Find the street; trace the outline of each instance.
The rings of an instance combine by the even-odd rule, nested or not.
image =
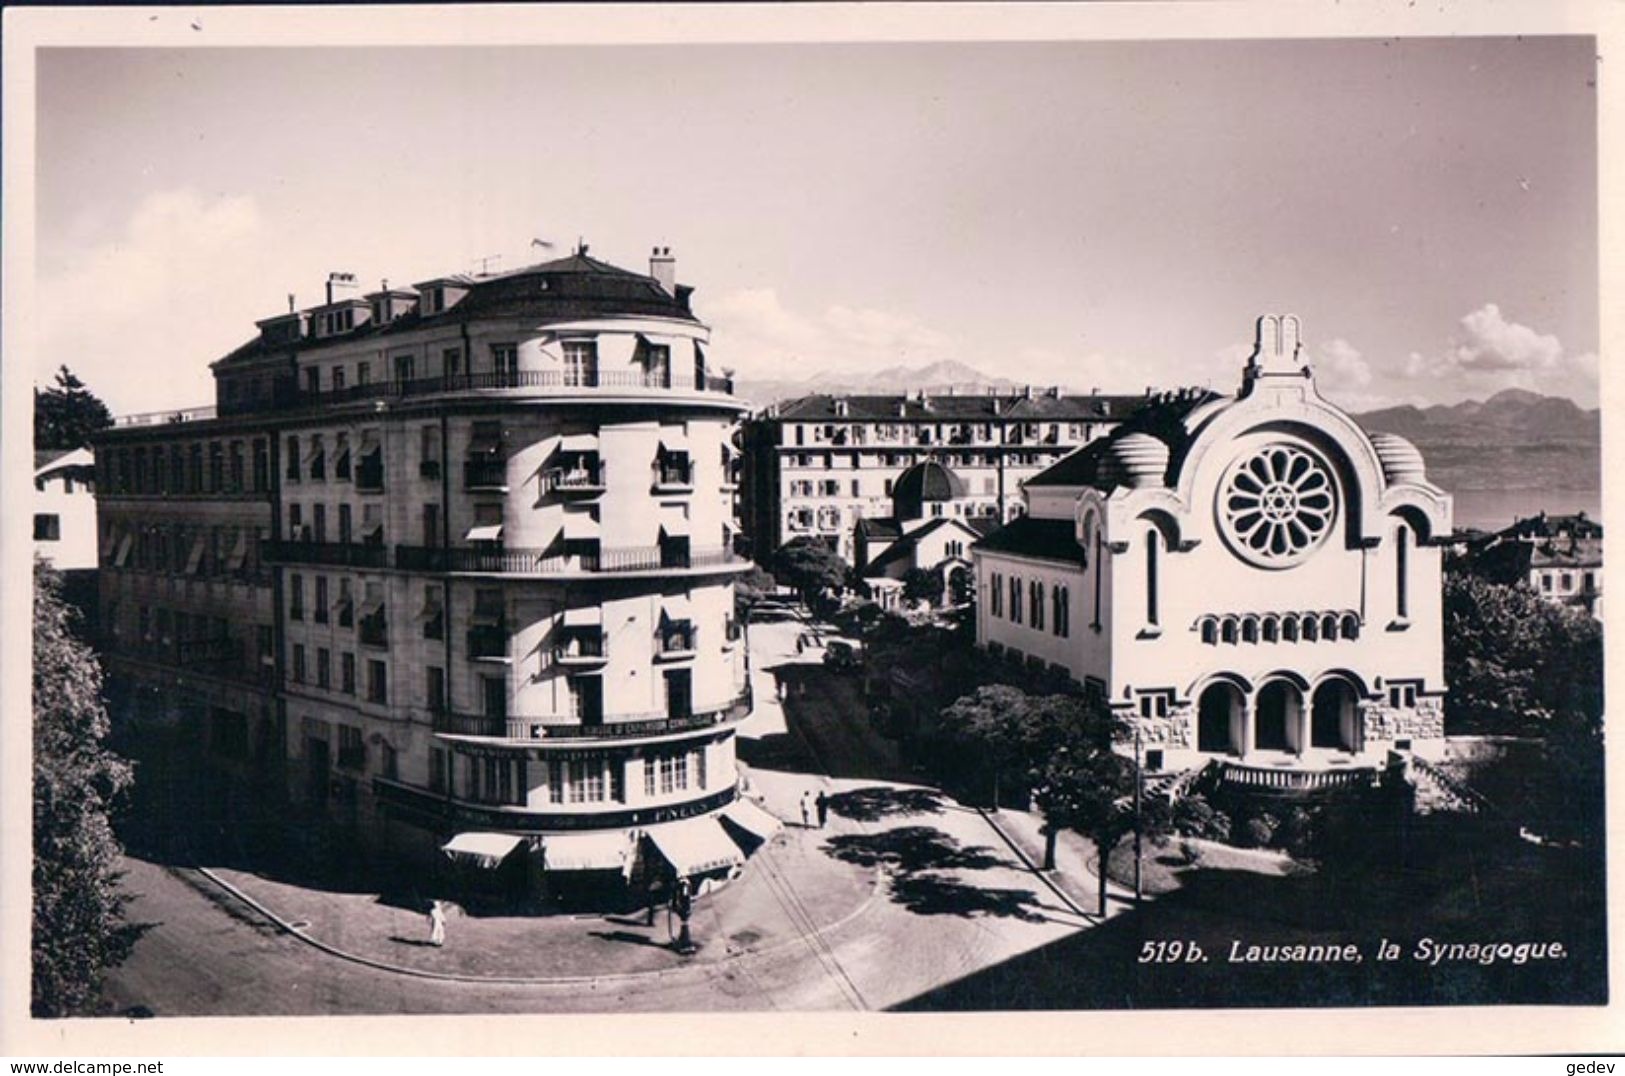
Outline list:
[[[603,915],[484,921],[453,930],[451,944],[509,946],[510,965],[522,964],[526,953],[552,954],[520,982],[456,981],[376,968],[332,955],[280,929],[194,871],[128,860],[131,921],[152,924],[128,962],[109,976],[107,994],[114,1013],[138,1008],[163,1015],[481,1012],[562,1012],[882,1009],[892,1007],[1079,931],[1089,924],[1017,858],[982,816],[925,787],[908,783],[891,745],[869,727],[855,676],[823,671],[817,650],[796,653],[804,623],[787,613],[750,626],[756,709],[739,729],[739,754],[754,790],[787,825],[785,833],[750,861],[742,878],[697,904],[694,926],[703,954],[689,962]],[[400,940],[364,936],[377,904],[339,906],[334,922],[350,923],[345,951]],[[833,813],[827,830],[801,827],[797,802],[808,789],[828,795]],[[283,885],[266,891],[295,906],[305,895]],[[819,903],[840,899],[839,915],[820,915]],[[309,893],[309,900],[333,903],[345,898]]]

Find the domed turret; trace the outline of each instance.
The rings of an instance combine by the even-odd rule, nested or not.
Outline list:
[[[947,502],[962,498],[967,494],[964,480],[950,469],[937,461],[928,459],[905,470],[897,479],[893,488],[894,517],[901,519],[916,519],[924,517],[924,504]]]
[[[1411,442],[1400,436],[1388,433],[1371,434],[1371,442],[1379,458],[1385,478],[1390,483],[1425,481],[1425,465],[1421,453]]]
[[[1165,442],[1147,433],[1135,432],[1124,435],[1110,446],[1111,459],[1127,485],[1136,488],[1152,487],[1162,483],[1169,461],[1169,448]]]

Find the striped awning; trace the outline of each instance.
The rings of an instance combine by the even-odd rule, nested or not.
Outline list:
[[[486,869],[494,869],[523,842],[523,837],[511,834],[475,832],[458,834],[442,847],[442,851],[453,861],[465,863]]]
[[[681,877],[732,867],[743,863],[743,856],[738,847],[725,833],[714,817],[703,817],[647,827],[644,832],[659,853]]]

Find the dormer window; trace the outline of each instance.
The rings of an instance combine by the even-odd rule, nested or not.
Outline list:
[[[434,287],[424,291],[422,298],[423,310],[425,314],[430,315],[441,313],[445,307],[445,301],[444,288]]]

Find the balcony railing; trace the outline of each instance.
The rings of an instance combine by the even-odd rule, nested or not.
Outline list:
[[[407,397],[453,392],[507,390],[534,388],[578,389],[669,389],[669,377],[640,370],[498,370],[379,382],[327,390],[296,392],[276,405],[282,407],[312,406],[382,398]],[[703,380],[704,391],[733,395],[734,383],[732,376],[707,374]],[[155,416],[152,421],[166,420]]]
[[[583,466],[550,470],[544,473],[543,478],[544,490],[548,492],[599,492],[605,488],[601,466],[596,463]]]
[[[272,541],[262,545],[262,555],[265,560],[276,563],[295,563],[367,568],[382,568],[388,565],[388,548],[381,544],[327,543],[300,541]]]
[[[502,460],[470,460],[464,462],[464,483],[467,490],[505,488],[507,484],[506,462]]]
[[[670,716],[662,711],[606,715],[596,724],[562,723],[559,716],[534,717],[449,713],[431,714],[434,732],[524,741],[545,740],[593,740],[665,735],[714,727],[739,721],[750,713],[754,699],[748,689],[726,703],[681,716]]]
[[[727,548],[692,550],[671,546],[589,550],[571,554],[555,554],[542,549],[501,547],[489,549],[421,547],[395,546],[395,566],[401,570],[425,572],[456,572],[490,574],[542,574],[607,573],[654,571],[665,569],[699,569],[726,567],[745,564],[747,560]]]
[[[1369,787],[1377,781],[1377,771],[1371,767],[1345,767],[1315,770],[1254,766],[1225,761],[1220,777],[1223,784],[1279,792],[1316,792],[1328,790]]]

